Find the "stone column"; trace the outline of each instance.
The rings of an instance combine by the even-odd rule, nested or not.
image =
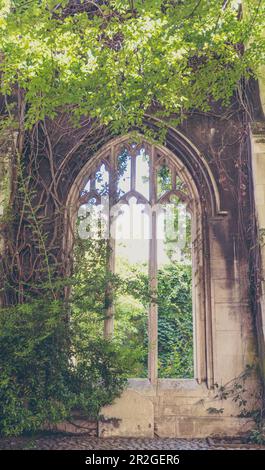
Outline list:
[[[152,298],[149,305],[148,326],[149,345],[148,360],[148,377],[152,385],[156,383],[158,376],[158,316],[157,293],[157,272],[158,268],[157,263],[157,216],[155,208],[154,210],[156,198],[155,167],[155,160],[154,147],[152,147],[150,158],[150,198],[152,210],[151,215],[151,235],[149,249],[149,276],[150,290]]]
[[[265,66],[262,66],[260,72],[260,77],[259,82],[260,94],[261,102],[264,114],[265,114]]]
[[[259,235],[258,240],[260,250],[261,262],[261,271],[260,275],[261,283],[261,295],[258,316],[256,320],[257,322],[257,328],[259,347],[260,358],[262,363],[263,375],[265,381],[265,121],[253,123],[251,127],[252,166],[255,207],[258,232]]]

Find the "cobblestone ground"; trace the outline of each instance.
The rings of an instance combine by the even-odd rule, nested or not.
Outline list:
[[[229,449],[233,450],[244,449],[258,450],[261,449],[265,450],[265,446],[259,446],[247,444],[238,440],[197,439],[187,440],[189,439],[136,439],[114,438],[107,438],[103,439],[93,438],[87,435],[74,436],[53,434],[46,436],[0,439],[0,450],[12,449],[17,450],[21,449],[26,450],[33,449],[42,450],[134,450],[208,450],[219,449],[224,450]]]

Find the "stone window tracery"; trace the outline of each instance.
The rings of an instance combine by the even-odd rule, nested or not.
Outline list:
[[[149,261],[148,265],[149,283],[151,291],[151,298],[148,315],[148,336],[149,340],[148,363],[148,377],[151,383],[155,383],[158,377],[158,308],[157,299],[158,277],[158,224],[161,228],[160,218],[162,214],[165,219],[166,206],[176,207],[180,204],[185,205],[187,212],[187,219],[191,224],[194,202],[186,175],[168,153],[157,147],[143,140],[136,142],[128,138],[123,143],[110,145],[87,169],[82,191],[80,193],[79,204],[87,210],[87,204],[99,209],[102,205],[102,198],[108,197],[108,212],[107,237],[110,248],[109,263],[108,267],[111,272],[115,272],[115,257],[116,247],[115,226],[120,212],[119,208],[124,204],[129,206],[135,204],[139,207],[141,212],[148,216],[149,222]],[[108,309],[104,325],[104,333],[106,337],[112,336],[114,328],[115,309],[112,303]],[[181,254],[183,260],[185,255]]]

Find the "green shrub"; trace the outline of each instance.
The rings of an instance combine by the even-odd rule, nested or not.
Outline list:
[[[101,337],[95,339],[76,321],[68,321],[64,311],[66,307],[61,302],[41,299],[37,301],[1,310],[0,319],[0,433],[7,436],[36,431],[48,423],[55,423],[71,417],[71,413],[78,409],[87,417],[96,417],[102,406],[110,404],[115,397],[119,395],[125,386],[128,369],[133,360],[128,351],[124,348],[119,347],[115,342],[106,341]]]
[[[158,344],[159,366],[159,376],[170,378],[192,378],[194,373],[193,368],[193,324],[192,301],[192,289],[191,285],[192,281],[191,265],[172,263],[159,270],[158,277]]]
[[[67,385],[66,373],[68,368],[67,339],[65,332],[65,325],[61,316],[61,305],[56,301],[46,301],[42,300],[20,305],[10,308],[2,309],[0,316],[0,433],[6,435],[16,435],[26,431],[33,431],[39,429],[46,421],[55,422],[66,417],[69,413],[69,408],[72,398],[71,393]]]

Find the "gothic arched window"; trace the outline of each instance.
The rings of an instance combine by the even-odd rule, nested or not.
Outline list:
[[[121,326],[121,315],[126,315],[132,323],[136,317],[134,338],[138,338],[142,347],[146,349],[143,353],[148,358],[145,370],[148,377],[153,384],[157,378],[191,378],[198,374],[198,368],[194,359],[194,353],[199,354],[194,335],[198,321],[194,321],[194,314],[199,295],[195,288],[198,283],[198,266],[200,262],[195,252],[199,229],[198,216],[192,190],[192,181],[184,168],[174,156],[162,147],[150,144],[144,140],[135,140],[131,137],[110,145],[87,165],[85,169],[82,190],[79,196],[79,213],[85,222],[79,228],[82,237],[105,237],[109,250],[107,269],[113,273],[124,274],[128,277],[139,268],[140,277],[147,280],[148,301],[142,302],[142,306],[147,311],[145,316],[138,304],[130,304],[131,299],[125,298],[126,306],[120,304],[124,298],[108,301],[104,323],[104,336],[111,337]],[[144,333],[142,321],[139,332],[139,317],[145,318],[146,331]],[[130,308],[136,310],[135,316],[130,318]],[[122,331],[126,342],[130,342],[130,338],[126,338],[126,331]],[[132,283],[132,297],[137,297]]]

